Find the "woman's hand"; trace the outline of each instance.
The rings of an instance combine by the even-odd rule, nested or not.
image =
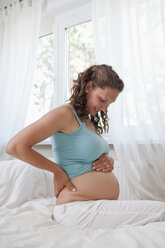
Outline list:
[[[76,191],[76,187],[73,185],[71,181],[63,170],[59,167],[59,168],[55,174],[54,172],[54,193],[56,197],[57,198],[60,193],[63,189],[65,187],[66,187],[70,190],[74,192]]]
[[[110,156],[103,154],[93,163],[93,169],[99,172],[101,171],[102,172],[110,172],[112,171],[114,166],[114,162],[113,158],[110,157]]]

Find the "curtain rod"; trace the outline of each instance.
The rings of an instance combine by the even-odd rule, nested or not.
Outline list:
[[[12,6],[13,2],[14,1],[11,0],[7,1],[7,4],[5,0],[4,3],[1,4],[0,8],[5,8],[6,10],[7,6],[11,5],[9,6]],[[23,0],[19,0],[19,3],[23,2]],[[15,0],[15,2],[16,2],[16,1]]]
[[[13,0],[8,0],[6,4],[6,0],[2,1],[4,2],[0,2],[0,9],[4,9],[2,8],[6,9],[8,5],[12,6],[13,2]],[[46,6],[47,0],[42,0],[43,2],[42,1],[43,6]],[[25,0],[19,0],[19,3],[23,2]],[[32,0],[29,0],[30,4],[32,3]],[[16,0],[15,1],[16,3]]]

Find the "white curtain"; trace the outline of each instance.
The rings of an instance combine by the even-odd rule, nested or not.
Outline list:
[[[118,73],[125,83],[125,87],[124,91],[119,97],[116,102],[109,107],[110,125],[110,143],[113,142],[117,156],[126,176],[133,199],[143,199],[160,200],[165,201],[165,2],[160,0],[91,0],[95,51],[98,64],[105,63],[111,65]]]
[[[32,79],[33,75],[37,41],[39,33],[40,21],[42,5],[42,0],[34,0],[30,1],[26,0],[20,1],[13,0],[12,4],[0,9],[0,160],[8,159],[9,157],[5,152],[5,147],[9,139],[17,132],[24,127],[28,104],[32,83]]]

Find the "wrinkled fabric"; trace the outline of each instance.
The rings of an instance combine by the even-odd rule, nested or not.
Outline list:
[[[165,221],[165,203],[157,201],[147,201],[143,200],[139,201],[130,201],[108,200],[99,200],[93,201],[80,201],[58,205],[56,205],[53,211],[53,219],[58,223],[64,226],[77,226],[83,229],[86,228],[90,228],[94,230],[101,228],[120,228],[126,225],[143,225],[154,222]]]

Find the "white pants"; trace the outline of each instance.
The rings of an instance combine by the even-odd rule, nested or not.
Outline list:
[[[79,201],[55,206],[53,213],[53,219],[58,223],[64,226],[78,226],[83,229],[86,228],[98,229],[99,228],[119,228],[126,224],[137,225],[143,225],[152,222],[161,221],[165,221],[165,202],[142,200],[137,201],[133,201],[105,200],[93,200],[91,201]]]

